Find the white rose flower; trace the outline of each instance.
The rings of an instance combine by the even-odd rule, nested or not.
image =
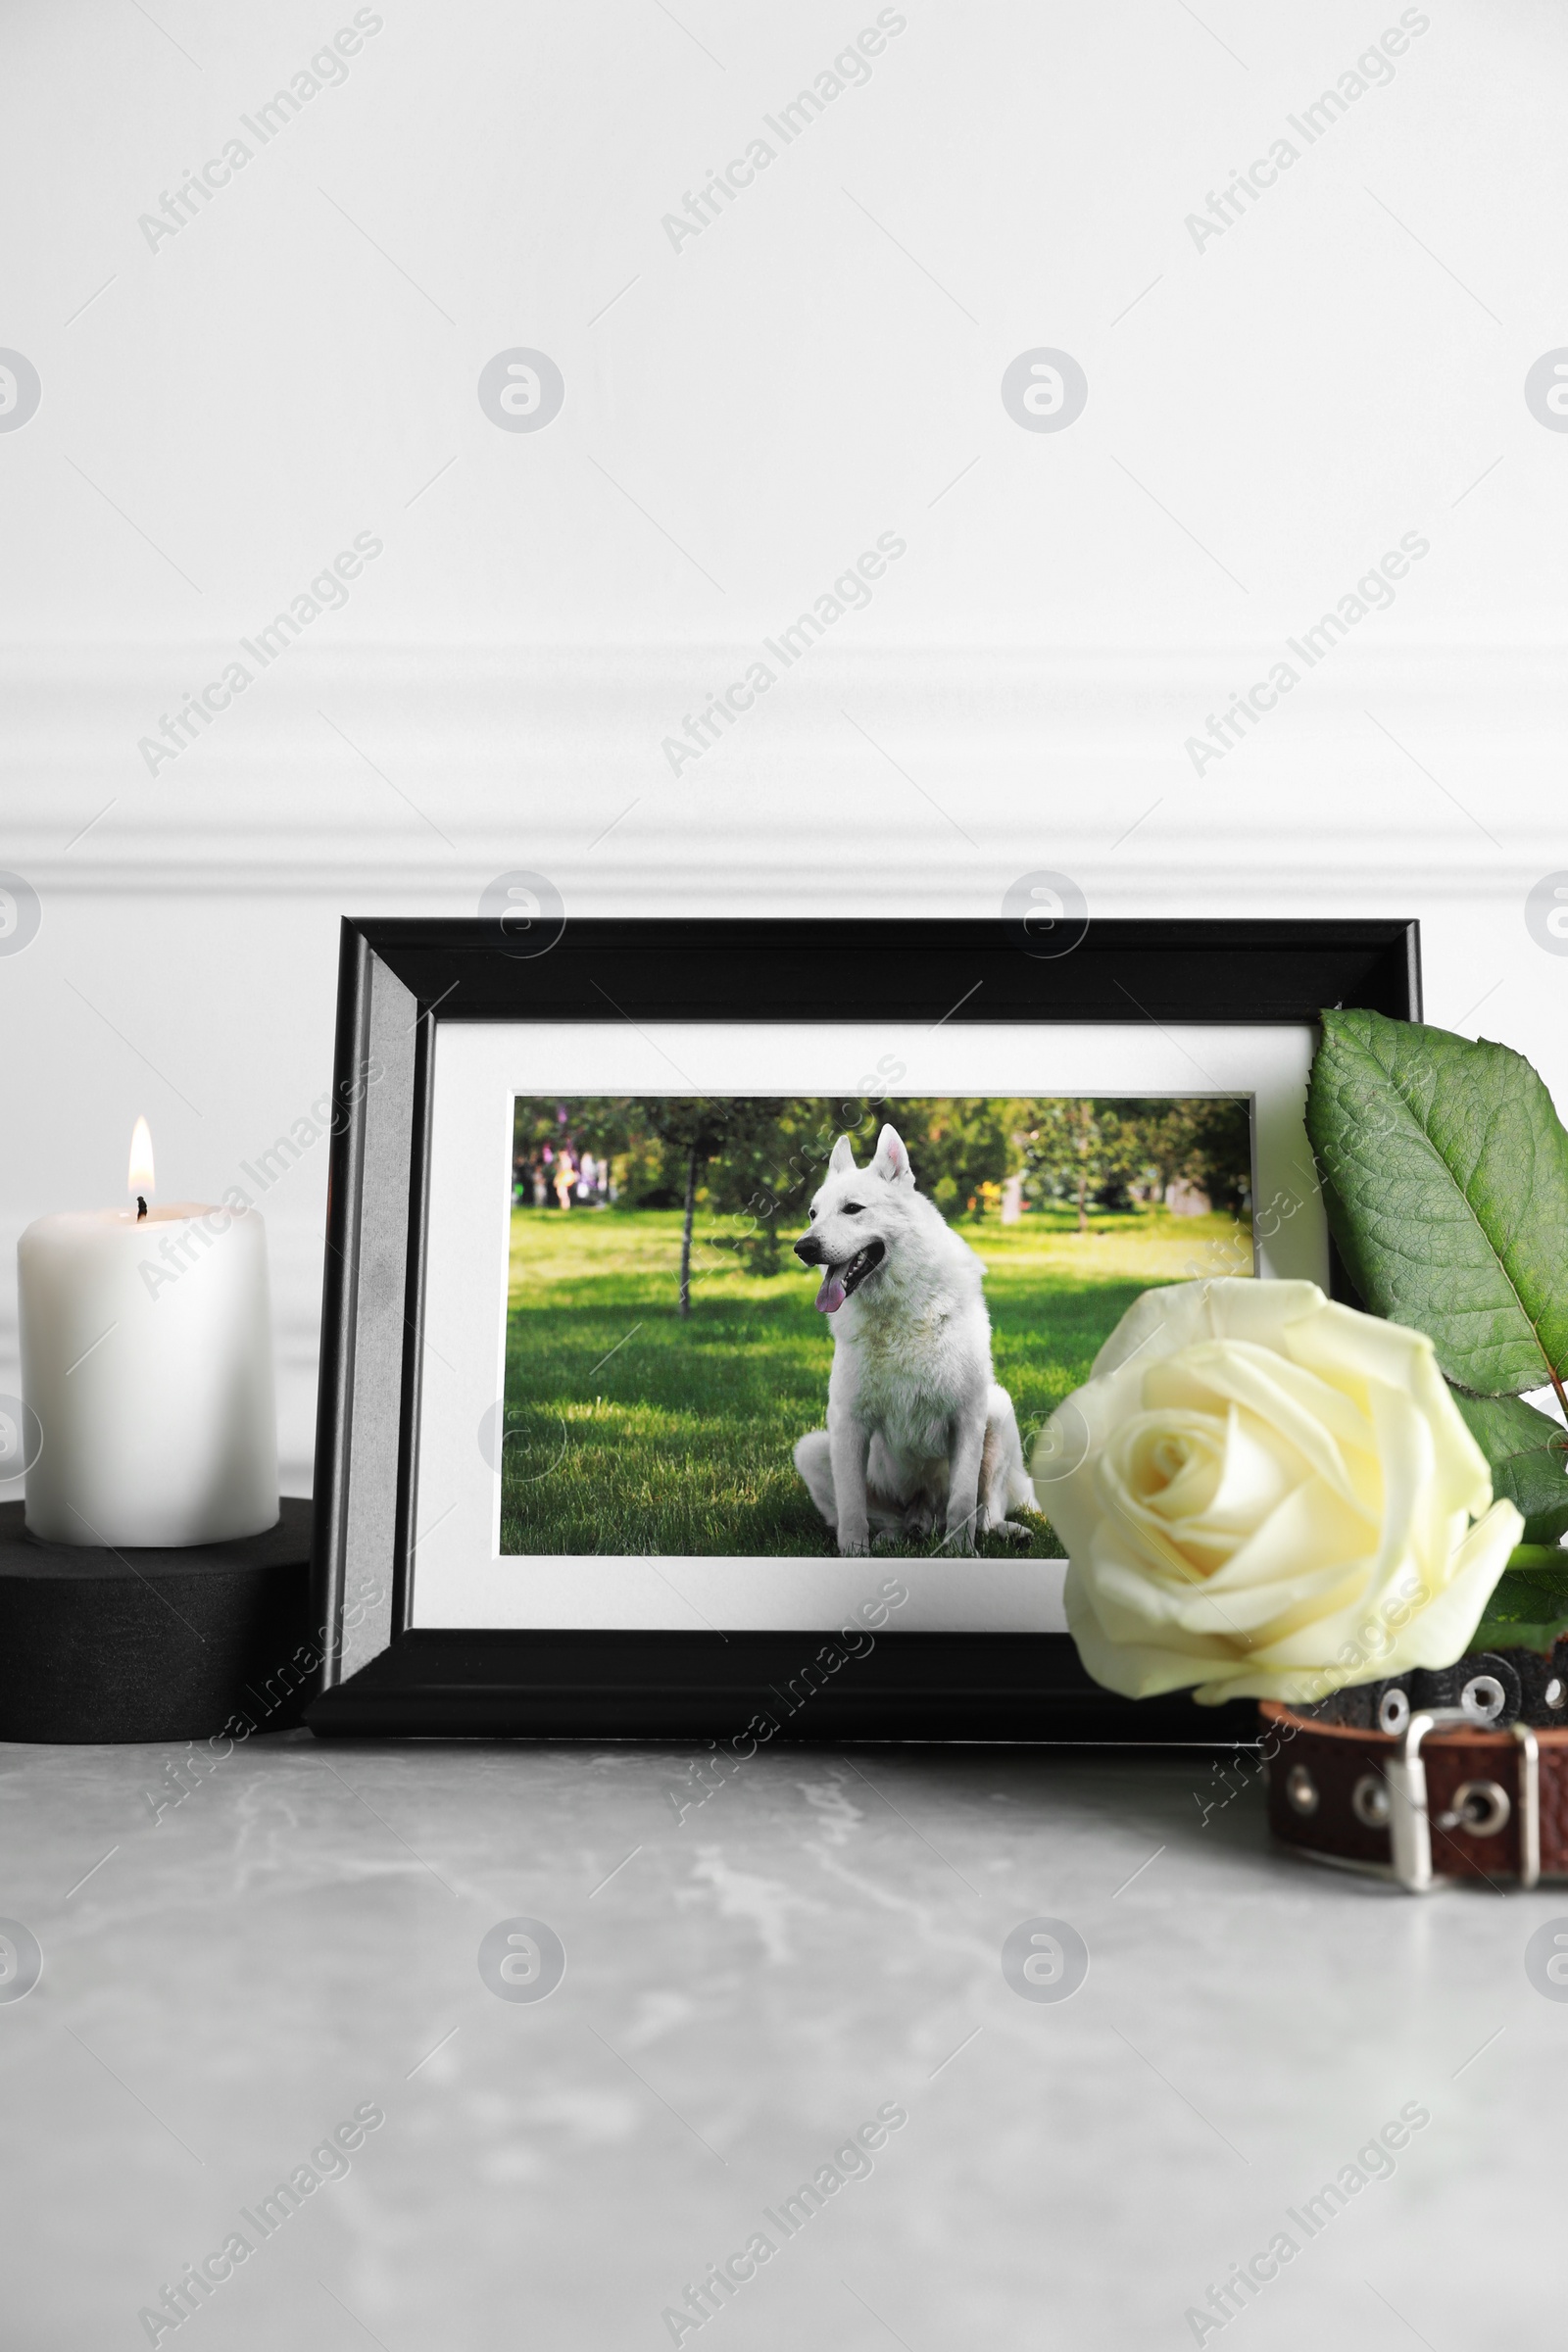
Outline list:
[[[1136,1698],[1193,1686],[1203,1704],[1247,1695],[1306,1703],[1351,1683],[1450,1664],[1463,1653],[1524,1523],[1512,1502],[1493,1499],[1490,1468],[1447,1390],[1426,1336],[1331,1301],[1310,1282],[1228,1278],[1151,1290],[1133,1305],[1097,1356],[1090,1380],[1054,1414],[1036,1448],[1041,1500],[1070,1554],[1065,1593],[1068,1623],[1087,1670],[1104,1687]]]

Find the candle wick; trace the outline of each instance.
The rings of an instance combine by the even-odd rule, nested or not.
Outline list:
[[[137,1216],[136,1221],[140,1222],[147,1217],[148,1211],[146,1199],[137,1194]]]

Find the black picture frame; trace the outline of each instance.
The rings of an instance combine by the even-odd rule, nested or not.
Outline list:
[[[1004,920],[570,920],[545,941],[519,938],[499,920],[345,920],[342,926],[334,1084],[348,1116],[332,1142],[313,1532],[314,1620],[326,1629],[323,1686],[305,1713],[315,1734],[710,1741],[738,1754],[772,1736],[814,1742],[937,1740],[1224,1744],[1254,1735],[1251,1702],[1200,1710],[1187,1695],[1131,1702],[1092,1683],[1066,1634],[885,1632],[831,1678],[805,1675],[825,1636],[778,1632],[423,1630],[409,1624],[411,1523],[419,1376],[435,1026],[444,1021],[842,1021],[850,1004],[858,1020],[1011,1023],[1315,1023],[1322,1008],[1349,1004],[1411,1020],[1422,1014],[1418,924],[1408,919],[1093,920],[1068,954],[1040,956],[1017,923]],[[372,1055],[384,1071],[372,1092],[355,1082]],[[1356,1301],[1336,1258],[1335,1295]]]

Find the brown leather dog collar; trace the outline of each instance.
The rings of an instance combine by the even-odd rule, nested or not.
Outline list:
[[[1528,1888],[1544,1877],[1568,1877],[1568,1728],[1535,1728],[1523,1722],[1492,1730],[1461,1708],[1418,1708],[1393,1733],[1327,1722],[1273,1701],[1261,1705],[1268,1773],[1270,1825],[1276,1837],[1310,1858],[1386,1878],[1414,1892],[1426,1891],[1441,1879],[1470,1880]]]

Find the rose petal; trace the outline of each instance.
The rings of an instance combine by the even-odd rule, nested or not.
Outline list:
[[[1358,1499],[1370,1499],[1366,1492],[1369,1463],[1375,1449],[1375,1436],[1365,1409],[1316,1373],[1296,1365],[1276,1351],[1250,1343],[1232,1342],[1194,1347],[1177,1364],[1162,1364],[1145,1378],[1146,1402],[1152,1405],[1158,1399],[1191,1404],[1220,1398],[1245,1405],[1298,1452],[1303,1467]]]
[[[1364,1380],[1408,1396],[1425,1418],[1445,1434],[1438,1475],[1449,1508],[1462,1508],[1472,1516],[1486,1510],[1492,1492],[1490,1466],[1458,1409],[1426,1337],[1403,1326],[1361,1314],[1336,1301],[1324,1300],[1319,1315],[1295,1317],[1283,1323],[1281,1337],[1293,1359],[1332,1382],[1337,1375],[1327,1367],[1339,1366],[1338,1380],[1344,1381],[1353,1368]]]

